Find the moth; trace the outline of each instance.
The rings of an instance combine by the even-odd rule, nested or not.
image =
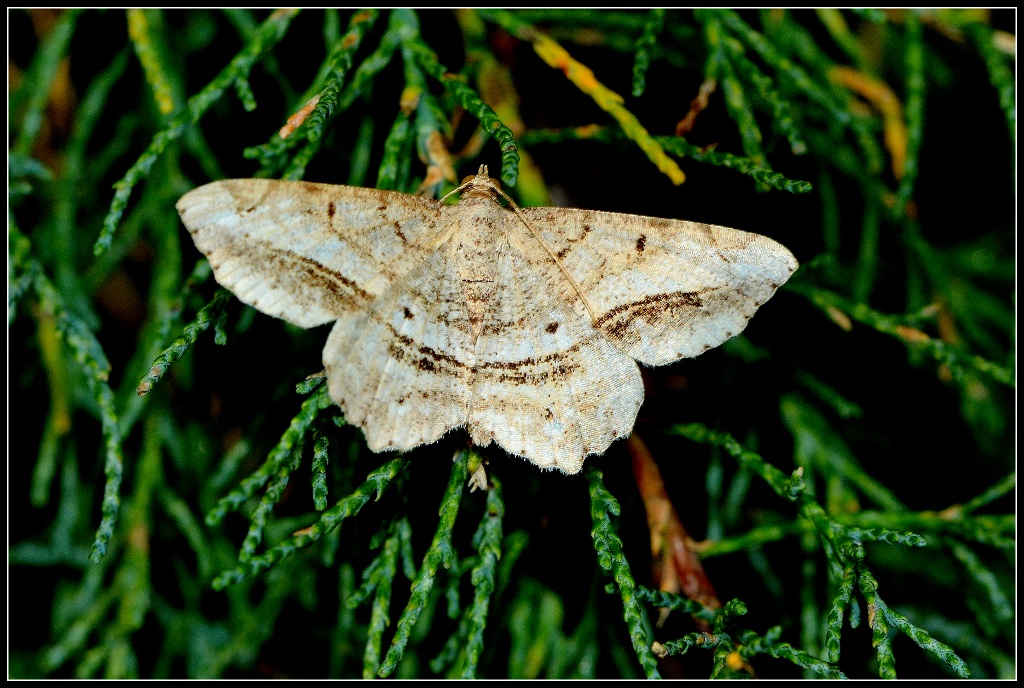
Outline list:
[[[208,258],[217,281],[250,306],[303,328],[334,322],[322,355],[331,399],[343,409],[347,421],[362,428],[371,451],[406,450],[435,441],[454,428],[465,428],[476,445],[494,444],[541,467],[577,473],[588,455],[603,453],[614,440],[630,434],[644,397],[639,365],[657,366],[698,355],[742,331],[755,311],[790,277],[799,264],[784,246],[764,236],[695,222],[570,208],[517,208],[483,166],[457,189],[462,196],[456,205],[392,191],[302,182],[255,179],[217,180],[181,197],[176,208],[199,250]]]

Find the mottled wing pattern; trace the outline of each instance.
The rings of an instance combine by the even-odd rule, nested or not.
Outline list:
[[[435,201],[393,192],[346,186],[258,179],[216,181],[193,190],[181,198],[176,207],[198,248],[208,257],[217,281],[244,302],[303,328],[327,323],[354,309],[363,308],[422,261],[444,240],[437,227],[438,207]]]
[[[511,224],[519,221],[510,213],[501,213],[496,224],[507,233],[496,252],[495,287],[475,349],[475,374],[468,428],[475,443],[487,446],[492,440],[511,453],[526,457],[540,467],[578,473],[587,454],[602,454],[613,440],[629,434],[643,399],[643,387],[637,363],[593,329],[588,318],[575,310],[560,291],[551,290],[537,269],[537,264],[508,244],[508,234],[519,230]]]
[[[522,212],[582,290],[595,317],[594,326],[631,357],[649,365],[661,365],[700,354],[742,331],[757,308],[770,298],[795,270],[798,262],[784,246],[766,237],[728,228],[692,222],[577,209],[553,208],[524,208]],[[574,301],[578,312],[586,312],[566,277],[525,227],[509,236],[529,255],[551,289]]]
[[[697,223],[564,208],[527,208],[520,216],[499,206],[492,195],[498,188],[483,168],[466,186],[459,206],[449,208],[419,197],[373,189],[256,179],[218,181],[196,189],[179,200],[178,209],[198,248],[208,257],[218,282],[259,310],[305,328],[336,320],[323,354],[330,395],[352,423],[363,428],[371,450],[404,450],[435,441],[451,429],[466,426],[476,444],[494,443],[543,467],[578,473],[587,455],[603,453],[614,439],[630,433],[644,395],[637,361],[656,366],[701,353],[741,331],[753,314],[796,269],[796,261],[786,248],[763,236]]]
[[[343,312],[332,330],[323,354],[331,398],[343,408],[347,421],[363,427],[368,445],[373,451],[405,450],[438,440],[445,432],[465,424],[468,415],[473,355],[473,345],[468,313],[449,242],[398,280],[363,309]]]

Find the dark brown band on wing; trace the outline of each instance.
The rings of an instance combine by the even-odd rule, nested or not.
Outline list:
[[[275,268],[270,274],[295,274],[292,265],[312,283],[318,285],[342,301],[351,301],[353,296],[367,303],[374,297],[360,287],[358,283],[335,270],[330,269],[313,259],[287,249],[262,241],[255,241],[250,238],[250,250],[256,247],[260,254],[257,261],[263,261]]]
[[[426,372],[446,373],[450,375],[461,376],[463,371],[468,367],[465,362],[459,360],[451,355],[442,353],[430,347],[423,345],[418,345],[412,338],[398,333],[390,323],[386,325],[395,341],[388,345],[388,355],[400,362],[408,362]]]
[[[637,319],[641,319],[652,322],[660,319],[666,311],[671,312],[678,308],[699,309],[703,307],[703,301],[701,297],[705,292],[685,292],[679,291],[652,295],[640,300],[616,306],[598,318],[594,324],[595,328],[605,331],[612,336],[620,336],[629,326],[631,322]]]
[[[470,366],[454,357],[418,343],[408,336],[399,333],[389,323],[387,327],[394,340],[388,344],[388,355],[399,362],[414,366],[424,372],[461,376],[467,371],[472,375],[485,375],[499,382],[529,385],[542,385],[552,379],[563,379],[573,374],[580,367],[572,358],[582,347],[582,341],[564,350],[543,356],[512,361],[489,361]]]

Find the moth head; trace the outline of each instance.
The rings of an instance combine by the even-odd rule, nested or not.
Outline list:
[[[464,177],[462,181],[458,187],[441,198],[440,202],[444,203],[446,199],[456,193],[461,193],[463,199],[475,196],[489,197],[494,196],[508,198],[501,189],[500,183],[495,179],[489,177],[487,165],[481,165],[477,174]]]
[[[501,186],[499,181],[489,176],[488,165],[481,165],[477,174],[464,177],[459,186],[463,187],[483,190],[488,189],[494,189],[500,193]]]

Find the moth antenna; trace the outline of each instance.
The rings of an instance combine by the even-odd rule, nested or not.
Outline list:
[[[446,199],[472,185],[473,181],[472,179],[462,183],[456,188],[444,195],[438,202],[439,204],[443,204]]]
[[[494,183],[488,183],[488,187],[506,200],[512,210],[542,247],[563,274],[579,297],[590,316],[592,326],[598,321],[594,311],[579,285],[548,245],[521,212],[516,202]],[[488,169],[486,165],[481,165],[476,176],[468,179],[456,188],[442,197],[438,202],[443,204],[446,199],[472,185],[481,177],[488,178]]]
[[[590,316],[592,325],[596,326],[597,318],[594,311],[579,285],[561,261],[521,212],[517,204],[506,193],[495,186],[490,187],[503,197],[516,215],[542,247],[563,274],[578,295]]]

